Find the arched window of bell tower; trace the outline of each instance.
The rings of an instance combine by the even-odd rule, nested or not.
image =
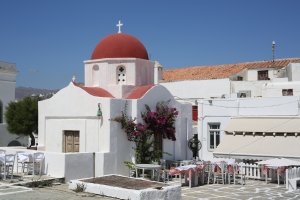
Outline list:
[[[126,83],[126,70],[125,66],[121,65],[122,66],[118,66],[117,69],[117,84],[120,84],[121,85]]]

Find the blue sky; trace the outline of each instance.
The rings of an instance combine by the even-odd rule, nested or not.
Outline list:
[[[154,0],[148,1],[134,0],[101,0],[0,0],[0,60],[16,63],[19,72],[17,78],[17,86],[54,89],[59,89],[66,86],[70,81],[74,73],[79,81],[83,82],[83,61],[89,59],[96,44],[103,38],[109,34],[117,32],[116,24],[120,18],[123,24],[122,32],[130,34],[136,37],[145,45],[152,60],[158,60],[165,69],[172,68],[180,68],[199,65],[211,65],[252,61],[267,60],[272,58],[271,44],[274,39],[277,45],[276,58],[300,57],[300,1],[294,0],[225,0],[209,0],[205,1],[197,0],[182,1],[176,0],[170,1]]]

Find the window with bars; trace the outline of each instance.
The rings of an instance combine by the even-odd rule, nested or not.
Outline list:
[[[262,71],[258,71],[258,80],[269,80],[268,71],[269,70],[260,70]]]
[[[208,142],[209,150],[213,150],[219,145],[220,141],[220,123],[209,123],[208,126],[208,131],[209,137]]]
[[[293,96],[293,89],[282,89],[282,96]]]

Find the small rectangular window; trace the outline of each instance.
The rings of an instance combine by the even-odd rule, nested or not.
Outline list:
[[[268,71],[269,70],[261,70],[263,71],[258,71],[258,80],[269,80]]]
[[[219,145],[220,141],[220,123],[209,123],[208,126],[209,141],[208,142],[209,146],[209,150],[214,150]]]
[[[293,89],[282,89],[282,96],[293,96]]]
[[[243,81],[243,77],[239,76],[237,76],[237,81]]]

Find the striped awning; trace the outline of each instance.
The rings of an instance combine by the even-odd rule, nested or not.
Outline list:
[[[244,159],[265,159],[277,157],[300,159],[300,118],[292,117],[287,118],[247,117],[241,118],[234,118],[229,121],[229,123],[225,129],[225,135],[218,146],[213,153],[215,157],[222,157]]]
[[[237,158],[242,159],[258,159],[256,160],[278,157],[287,158],[300,159],[300,136],[266,136],[240,135],[226,134],[221,142],[213,153],[215,157]]]
[[[296,133],[300,133],[300,118],[298,117],[279,118],[263,117],[245,117],[243,118],[235,118],[231,119],[229,123],[225,129],[226,132],[271,132]]]

